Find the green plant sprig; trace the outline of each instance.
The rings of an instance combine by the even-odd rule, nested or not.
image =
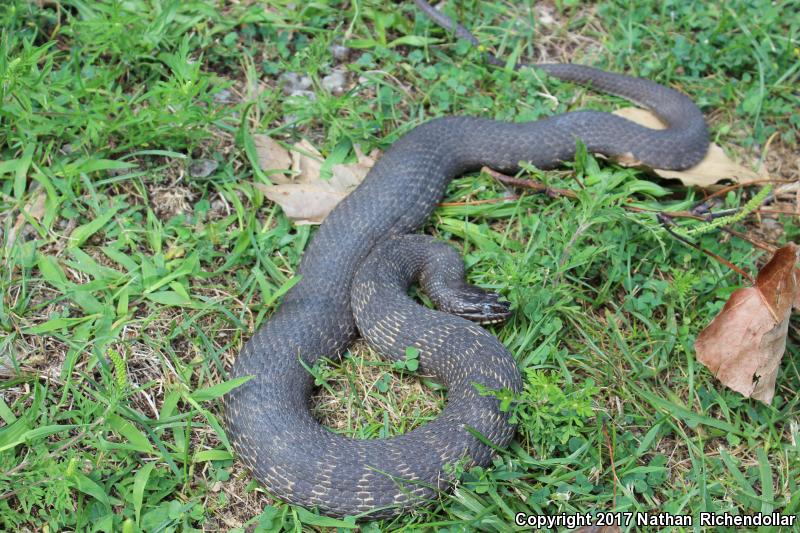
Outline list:
[[[736,223],[744,219],[761,206],[764,201],[772,191],[772,186],[768,184],[761,189],[737,212],[731,215],[720,217],[705,224],[699,225],[689,228],[673,228],[673,231],[682,237],[688,238],[697,237],[708,233],[716,229]]]

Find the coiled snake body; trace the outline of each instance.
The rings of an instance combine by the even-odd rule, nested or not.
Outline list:
[[[705,156],[708,133],[702,114],[690,100],[678,92],[652,82],[577,65],[547,64],[538,66],[552,76],[627,98],[653,110],[669,127],[654,131],[608,113],[588,111],[567,113],[528,123],[509,123],[474,117],[444,117],[419,125],[393,144],[375,165],[362,183],[330,213],[309,244],[297,272],[303,278],[286,294],[278,310],[246,344],[234,363],[231,375],[255,377],[225,396],[225,423],[234,448],[254,474],[274,496],[334,516],[368,513],[369,518],[387,517],[430,500],[452,481],[445,467],[467,457],[468,464],[488,464],[493,450],[473,434],[477,431],[498,447],[505,446],[515,433],[495,398],[477,394],[475,382],[491,389],[520,390],[522,380],[511,355],[491,334],[464,318],[416,305],[406,294],[406,287],[416,279],[439,307],[479,322],[503,317],[508,310],[493,295],[463,283],[463,270],[454,250],[425,236],[408,236],[426,221],[452,178],[485,165],[509,174],[517,171],[522,160],[549,169],[573,158],[578,138],[590,152],[613,156],[628,155],[654,168],[685,169]],[[312,366],[320,357],[341,355],[357,334],[356,325],[368,342],[389,357],[402,358],[408,345],[419,349],[420,372],[433,375],[448,387],[448,405],[437,419],[402,436],[371,440],[350,439],[325,429],[310,415],[308,403],[314,380],[300,361]]]

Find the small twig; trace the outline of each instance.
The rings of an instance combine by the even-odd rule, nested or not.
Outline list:
[[[703,199],[696,207],[692,209],[693,211],[706,203],[713,198],[724,195],[731,191],[750,186],[760,184],[774,184],[779,183],[781,184],[794,183],[794,180],[774,179],[758,179],[760,180],[755,180],[744,183],[739,183],[728,186],[712,193]]]
[[[693,213],[689,211],[661,211],[653,209],[636,207],[637,206],[624,205],[623,208],[629,211],[639,213],[647,213],[657,215],[664,215],[670,218],[689,218],[703,221],[708,220],[706,216]]]
[[[461,202],[440,202],[438,207],[452,207],[465,206],[485,204],[498,203],[518,200],[520,198],[516,195],[512,195],[507,197],[477,200]]]
[[[760,208],[756,211],[759,213],[770,214],[781,214],[800,217],[800,212],[789,211],[776,209]]]
[[[727,227],[723,227],[719,228],[726,232],[733,236],[743,240],[747,242],[753,246],[774,254],[777,248],[761,241],[755,239],[747,235],[740,232]]]
[[[709,208],[708,203],[713,198],[739,188],[757,184],[769,184],[773,183],[792,184],[796,184],[797,180],[769,179],[761,179],[739,184],[735,184],[715,192],[705,198],[692,208],[691,212],[697,214],[703,214],[708,213]],[[706,220],[710,221],[725,216],[735,215],[741,211],[742,207],[738,207],[720,211],[710,213]],[[782,192],[778,189],[771,191],[763,201],[761,205],[765,206],[775,201]],[[790,215],[795,213],[786,213]]]
[[[752,284],[754,283],[752,276],[729,261],[714,253],[705,249],[688,239],[672,230],[670,226],[675,226],[674,222],[668,217],[659,214],[658,218],[667,232],[674,237],[685,244],[713,258],[736,272],[745,278]]]
[[[480,170],[491,176],[503,184],[532,190],[536,192],[543,193],[551,197],[564,196],[571,198],[577,198],[577,192],[567,189],[552,188],[539,181],[531,179],[525,179],[517,178],[500,173],[488,167],[484,167]]]
[[[678,227],[671,216],[665,213],[656,213],[656,219],[661,223],[663,228],[671,235],[679,241],[693,248],[697,248],[696,244],[688,238],[676,232],[671,228]]]
[[[693,247],[699,251],[709,256],[733,270],[739,274],[747,280],[750,284],[754,284],[755,282],[754,278],[748,273],[735,265],[729,261],[718,255],[695,244],[689,244]]]

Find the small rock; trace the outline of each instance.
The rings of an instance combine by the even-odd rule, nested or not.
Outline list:
[[[226,89],[222,89],[213,96],[214,102],[221,103],[225,104],[233,102],[233,96],[230,90]]]
[[[287,71],[280,75],[278,79],[279,82],[284,83],[290,85],[296,85],[299,81],[299,74],[295,72]]]
[[[537,6],[538,16],[539,14],[538,20],[544,25],[548,26],[554,24],[556,21],[553,16],[552,12],[548,7],[544,6]]]
[[[316,95],[313,91],[305,90],[301,90],[297,89],[299,90],[294,90],[289,93],[289,96],[296,97],[304,97],[311,101],[316,101]]]
[[[217,169],[219,165],[217,161],[209,159],[198,159],[200,160],[195,160],[190,164],[188,169],[191,177],[196,178],[205,178],[212,174]]]
[[[341,94],[345,89],[345,85],[347,80],[344,71],[336,70],[323,78],[321,84],[325,90],[333,94]]]
[[[221,218],[230,214],[230,206],[224,201],[220,199],[214,199],[211,203],[209,215],[212,219],[216,219]]]
[[[286,72],[279,77],[279,82],[283,83],[283,90],[284,94],[290,95],[294,92],[308,90],[312,84],[310,77],[292,72]]]
[[[350,54],[350,48],[340,44],[334,42],[329,48],[330,51],[335,59],[339,61],[343,61],[347,60]]]
[[[310,88],[312,86],[312,82],[309,76],[304,76],[300,78],[297,88],[301,89],[306,90]]]

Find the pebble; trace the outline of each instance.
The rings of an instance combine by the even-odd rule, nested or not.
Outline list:
[[[198,178],[205,178],[212,174],[217,169],[219,165],[217,161],[209,159],[201,159],[197,160],[194,160],[189,166],[188,170],[191,177]]]
[[[350,54],[351,49],[341,44],[335,43],[329,47],[329,49],[335,59],[339,61],[343,61],[347,60]]]
[[[224,104],[233,102],[233,96],[230,90],[226,89],[222,89],[213,96],[214,101],[218,103],[222,103]]]
[[[305,97],[310,101],[316,101],[316,95],[313,91],[305,90],[294,90],[289,93],[289,96],[301,97]]]
[[[307,90],[312,86],[312,82],[309,76],[299,74],[292,72],[286,72],[279,77],[279,82],[283,83],[283,92],[287,95],[292,95],[293,92],[302,91],[311,92]]]
[[[219,215],[223,214],[228,212],[228,207],[226,203],[220,199],[212,200],[211,206],[209,210]]]
[[[541,7],[537,6],[538,15],[538,21],[544,25],[549,26],[555,23],[556,21],[551,10],[548,7],[542,6]]]
[[[336,70],[323,78],[321,84],[325,90],[333,94],[340,94],[344,92],[347,79],[345,73],[340,70]]]

